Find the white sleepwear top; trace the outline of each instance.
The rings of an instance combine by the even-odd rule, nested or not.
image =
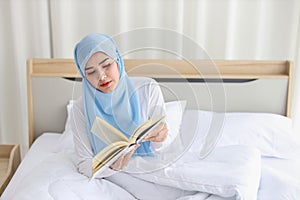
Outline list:
[[[90,143],[89,139],[85,120],[84,109],[82,98],[80,98],[74,103],[72,112],[73,116],[71,122],[71,126],[73,130],[74,135],[73,140],[74,140],[75,148],[77,159],[77,165],[79,172],[91,178],[92,172],[92,166],[93,152]],[[149,78],[139,77],[130,78],[133,85],[137,92],[141,106],[141,111],[142,119],[147,120],[154,116],[159,115],[165,115],[165,106],[163,96],[160,88],[158,84],[155,80]],[[164,142],[151,142],[151,145],[154,151],[158,151],[162,149],[166,146],[169,136],[168,136]],[[100,178],[107,177],[117,172],[108,168],[96,176],[96,178]]]

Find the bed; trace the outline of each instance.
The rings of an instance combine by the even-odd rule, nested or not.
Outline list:
[[[137,169],[130,168],[105,179],[90,179],[77,172],[74,148],[68,121],[73,104],[81,95],[81,80],[72,59],[34,59],[27,60],[29,131],[29,140],[30,148],[1,197],[3,200],[24,199],[150,199],[204,199],[208,200],[233,199],[282,199],[295,200],[300,198],[300,144],[295,138],[290,117],[291,108],[292,62],[288,61],[220,60],[145,60],[125,59],[125,66],[130,77],[150,77],[156,79],[161,86],[166,103],[168,119],[172,130],[179,132],[169,150],[179,150],[178,146],[183,147],[177,155],[168,155],[172,160],[159,168]],[[160,159],[167,158],[166,153]],[[133,162],[142,162],[136,158]]]

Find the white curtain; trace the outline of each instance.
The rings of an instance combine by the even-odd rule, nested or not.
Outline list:
[[[300,13],[298,16],[298,29],[297,34],[296,49],[294,53],[294,60],[295,64],[294,69],[294,78],[293,87],[292,106],[292,111],[291,116],[293,120],[294,131],[297,135],[299,138],[300,141]]]
[[[110,35],[116,38],[121,51],[125,52],[126,57],[154,58],[186,57],[221,59],[293,60],[295,64],[294,92],[292,106],[292,116],[296,131],[300,134],[300,85],[300,6],[297,0],[158,0],[86,0],[29,0],[25,1],[9,0],[1,0],[1,39],[3,44],[0,48],[1,56],[1,95],[0,142],[16,142],[26,146],[27,138],[26,88],[25,61],[27,57],[47,57],[72,58],[74,45],[85,35],[92,32],[98,32]],[[192,49],[186,44],[192,44]]]
[[[0,63],[0,92],[1,96],[0,101],[0,143],[15,143],[20,144],[23,155],[28,147],[27,97],[26,76],[26,59],[30,57],[49,57],[50,55],[49,27],[48,8],[48,4],[46,0],[0,0],[0,55],[1,56]]]

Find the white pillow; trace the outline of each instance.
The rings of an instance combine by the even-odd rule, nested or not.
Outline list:
[[[168,128],[168,134],[166,140],[162,142],[152,142],[152,146],[156,151],[161,152],[167,149],[166,147],[170,147],[170,144],[177,146],[182,144],[180,137],[177,137],[180,131],[181,124],[183,115],[186,105],[186,100],[182,100],[178,101],[165,102],[166,114],[165,121],[166,121]],[[175,142],[174,143],[174,144],[171,143]]]
[[[182,118],[183,113],[186,106],[186,102],[187,101],[184,100],[180,101],[174,101],[165,103],[166,109],[166,122],[168,125],[168,130],[173,133],[168,135],[172,138],[168,141],[172,142],[177,136],[178,135],[181,124]],[[71,122],[73,115],[71,115],[72,110],[74,103],[78,100],[70,100],[67,106],[67,118],[64,131],[60,137],[60,138],[56,146],[54,146],[53,151],[55,152],[59,152],[65,150],[73,150],[74,148],[73,135],[70,121]]]
[[[224,124],[221,137],[219,141],[218,146],[236,145],[244,145],[256,147],[260,151],[263,156],[280,157],[285,158],[293,156],[300,149],[299,144],[292,133],[292,121],[290,118],[276,114],[266,113],[241,113],[237,112],[235,113],[226,113],[225,115]]]
[[[72,109],[74,104],[76,100],[70,100],[68,104],[67,105],[67,117],[65,125],[65,129],[63,133],[61,135],[56,145],[54,146],[53,151],[54,152],[59,152],[65,150],[73,150],[74,148],[73,135],[71,125],[71,119],[73,115],[71,115]]]
[[[183,114],[186,106],[187,101],[185,100],[182,100],[178,101],[165,102],[166,112],[166,123],[167,123],[169,127],[168,127],[171,139],[171,143],[177,136],[179,134],[182,121]]]

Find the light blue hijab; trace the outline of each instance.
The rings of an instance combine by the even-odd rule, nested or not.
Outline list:
[[[134,130],[145,119],[141,119],[139,99],[125,71],[123,60],[115,43],[110,37],[102,34],[94,33],[95,34],[90,34],[83,38],[76,46],[74,52],[74,56],[77,67],[83,79],[83,83],[82,88],[83,92],[82,97],[85,110],[85,115],[90,142],[95,155],[107,145],[90,131],[93,123],[96,116],[98,116],[105,120],[119,130],[124,133],[129,137]],[[120,74],[120,78],[117,87],[112,92],[104,93],[93,87],[88,81],[85,76],[85,70],[86,64],[90,57],[97,52],[103,52],[117,62]],[[142,143],[135,153],[135,155],[153,155],[149,141]]]

